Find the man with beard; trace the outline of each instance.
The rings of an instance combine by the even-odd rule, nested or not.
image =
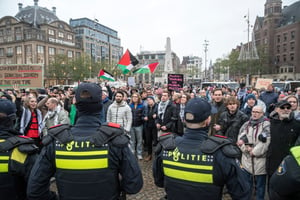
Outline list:
[[[300,122],[294,119],[293,113],[291,109],[291,105],[288,101],[284,100],[277,103],[274,111],[270,115],[270,123],[271,121],[270,130],[271,140],[267,154],[267,158],[266,167],[268,178],[270,178],[277,168],[285,156],[288,156],[290,148],[300,143],[300,139],[299,141]]]
[[[117,91],[115,95],[115,101],[108,107],[107,116],[107,122],[111,122],[121,124],[124,128],[127,133],[129,133],[131,128],[132,122],[132,114],[131,109],[127,103],[123,100],[124,96],[124,93],[120,91]]]

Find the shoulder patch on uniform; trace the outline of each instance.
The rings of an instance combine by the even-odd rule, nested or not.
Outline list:
[[[49,144],[53,139],[55,139],[64,144],[69,142],[73,140],[73,137],[70,132],[70,128],[71,126],[66,124],[62,124],[60,125],[54,126],[50,128],[47,135],[43,138],[42,143],[45,145]]]
[[[165,150],[172,150],[176,147],[175,142],[175,138],[174,134],[170,133],[165,133],[167,134],[164,134],[159,137],[158,136],[158,141]]]
[[[232,140],[231,140],[227,138],[212,136],[211,136],[206,139],[208,140],[203,141],[200,148],[202,152],[206,153],[211,154],[215,152],[219,149],[221,149],[224,154],[229,157],[236,158],[240,157],[241,152],[240,151],[238,147],[233,144]]]
[[[286,167],[284,159],[280,164],[276,171],[276,174],[279,175],[284,175],[286,172]]]

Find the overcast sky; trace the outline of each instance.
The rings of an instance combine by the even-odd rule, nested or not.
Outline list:
[[[254,24],[256,16],[263,16],[265,0],[146,0],[41,0],[38,1],[39,6],[48,8],[50,11],[55,5],[58,18],[69,23],[70,18],[76,19],[86,17],[92,19],[98,19],[99,23],[118,31],[118,35],[125,50],[128,48],[134,55],[142,50],[148,50],[153,51],[164,50],[167,36],[171,38],[171,48],[182,60],[182,56],[186,56],[190,55],[204,57],[204,40],[209,40],[207,59],[214,61],[218,58],[222,58],[230,53],[231,49],[234,48],[242,42],[247,42],[247,24],[244,18],[249,9],[250,17],[250,24]],[[0,18],[7,15],[14,16],[18,13],[18,3],[23,3],[23,7],[34,5],[34,0],[0,0]],[[283,5],[290,5],[298,0],[282,0]]]

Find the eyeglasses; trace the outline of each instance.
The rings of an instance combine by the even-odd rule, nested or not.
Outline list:
[[[284,106],[282,107],[279,108],[283,110],[285,109],[290,110],[292,108],[289,106]]]
[[[263,112],[256,111],[252,111],[252,113],[257,114],[259,114]]]

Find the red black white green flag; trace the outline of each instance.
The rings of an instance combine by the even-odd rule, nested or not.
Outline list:
[[[105,70],[103,69],[102,68],[99,72],[98,77],[103,79],[111,81],[115,81],[115,80],[112,74],[111,74]]]
[[[133,73],[154,73],[154,72],[157,67],[159,63],[157,62],[158,63],[153,63],[146,65],[143,66],[133,71]]]
[[[125,53],[122,57],[117,65],[121,70],[122,70],[123,74],[127,74],[133,67],[139,63],[139,61],[132,55],[128,49],[127,49]]]

